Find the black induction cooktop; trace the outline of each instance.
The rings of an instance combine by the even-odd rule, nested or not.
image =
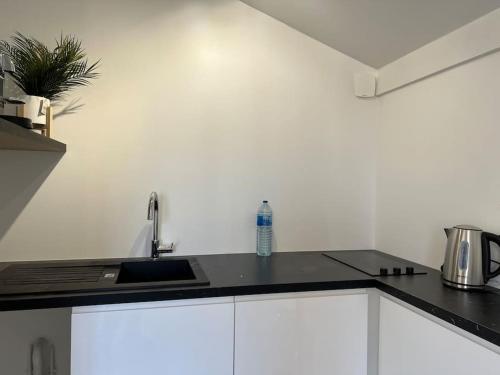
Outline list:
[[[370,250],[358,250],[356,251],[331,251],[322,254],[341,263],[342,263],[371,276],[403,276],[422,275],[427,273],[425,269],[418,264],[408,261],[403,260],[381,252]]]

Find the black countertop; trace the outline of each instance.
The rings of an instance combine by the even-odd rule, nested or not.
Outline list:
[[[426,275],[373,277],[327,257],[321,252],[285,252],[275,253],[269,258],[258,257],[254,254],[228,254],[195,256],[210,281],[210,285],[178,288],[161,288],[102,291],[42,293],[11,295],[3,294],[0,286],[0,311],[64,307],[104,304],[137,302],[257,294],[341,289],[376,288],[488,341],[500,346],[500,290],[488,288],[480,292],[466,292],[445,287],[440,281],[440,272],[427,267],[422,267],[428,271]],[[0,263],[1,270],[13,263]],[[28,262],[33,265],[42,262]],[[365,252],[361,251],[358,256],[362,256]]]
[[[236,254],[204,255],[196,256],[197,261],[210,281],[210,285],[178,288],[150,288],[104,291],[100,290],[80,292],[65,291],[57,293],[11,294],[3,293],[0,285],[0,311],[13,310],[47,308],[119,303],[154,301],[164,300],[241,295],[288,292],[375,287],[375,280],[371,277],[337,262],[330,260],[319,252],[276,252],[270,257],[259,257],[252,253]],[[16,262],[16,264],[27,264],[74,265],[80,262],[85,265],[98,263],[107,264],[132,260],[128,259],[66,261],[52,262]],[[0,263],[0,271],[4,269],[14,263]]]

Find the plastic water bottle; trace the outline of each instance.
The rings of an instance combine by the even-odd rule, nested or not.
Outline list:
[[[264,200],[258,211],[257,216],[257,242],[256,249],[257,255],[262,256],[270,256],[272,251],[272,212],[271,208],[268,203],[268,201]]]

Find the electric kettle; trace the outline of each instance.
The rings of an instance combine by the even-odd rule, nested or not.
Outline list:
[[[480,289],[484,287],[488,280],[500,274],[500,267],[491,272],[491,250],[490,243],[493,242],[500,246],[500,236],[492,233],[484,232],[479,228],[469,225],[458,225],[451,228],[446,228],[447,242],[445,257],[442,269],[442,280],[445,285],[460,289]]]

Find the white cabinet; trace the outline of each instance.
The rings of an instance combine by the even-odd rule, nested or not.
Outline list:
[[[361,375],[374,374],[383,375],[432,375],[437,374],[469,375],[476,372],[485,375],[499,375],[500,355],[495,347],[455,327],[448,326],[412,307],[408,308],[382,296],[378,305],[378,295],[371,293],[370,302],[366,290],[336,291],[281,294],[95,306],[74,308],[72,318],[71,375],[339,375]]]
[[[136,375],[140,374],[155,375],[233,375],[234,305],[232,297],[224,298],[114,305],[74,308],[72,318],[71,375]]]
[[[367,363],[367,326],[368,300],[366,292],[347,291],[345,295],[341,292],[303,293],[236,297],[235,318],[235,375],[330,375],[334,374],[345,375],[366,375]]]
[[[498,375],[500,371],[500,355],[473,341],[405,307],[381,296],[380,301],[379,352],[379,375],[430,375],[439,374],[468,375],[472,374],[491,375]]]
[[[31,359],[32,345],[40,338],[45,338],[53,347],[53,362],[49,361],[57,370],[58,375],[68,374],[70,370],[70,328],[71,310],[65,308],[51,309],[0,312],[0,375],[17,375],[38,374],[40,369]],[[32,366],[35,367],[32,372]]]

